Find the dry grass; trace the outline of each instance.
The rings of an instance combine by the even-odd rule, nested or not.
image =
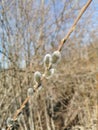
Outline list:
[[[66,60],[62,59],[60,63],[56,68],[56,71],[53,77],[49,80],[47,80],[47,79],[43,81],[43,88],[31,97],[29,102],[27,103],[25,108],[23,110],[18,117],[18,122],[20,127],[17,129],[24,130],[76,130],[80,129],[81,130],[96,130],[97,128],[97,89],[98,81],[96,78],[96,74],[98,77],[98,69],[97,50],[94,56],[90,55],[89,54],[88,60],[86,59],[81,58],[75,61],[71,59],[67,62]],[[12,117],[17,109],[18,109],[25,98],[26,98],[27,94],[27,88],[32,87],[33,85],[33,76],[32,72],[22,71],[23,72],[13,70],[9,70],[5,72],[3,70],[0,74],[0,101],[1,99],[0,106],[0,128],[1,130],[6,129],[6,121],[9,116]],[[42,70],[41,66],[38,70]],[[96,45],[95,49],[96,47],[97,49],[97,43]],[[90,50],[90,46],[88,49]],[[24,79],[25,76],[25,81]]]
[[[35,1],[22,2],[21,1],[11,7],[14,8],[15,5],[15,11],[13,8],[13,15],[15,12],[16,16],[12,15],[13,19],[14,17],[17,25],[20,24],[21,26],[18,31],[18,25],[16,28],[15,36],[11,37],[10,30],[6,16],[12,14],[12,10],[6,11],[6,3],[2,2],[3,9],[2,14],[3,19],[2,21],[5,25],[7,37],[3,34],[2,44],[2,48],[5,51],[0,50],[4,57],[2,59],[6,57],[12,64],[6,63],[13,67],[5,70],[0,70],[0,130],[10,129],[13,130],[75,130],[96,130],[98,124],[97,119],[98,111],[97,113],[98,105],[97,100],[98,78],[98,44],[91,44],[88,46],[83,46],[80,39],[80,44],[76,45],[78,43],[72,44],[77,41],[74,36],[71,38],[75,39],[67,45],[68,53],[64,50],[64,44],[68,39],[71,34],[74,30],[78,22],[82,15],[90,4],[92,0],[88,0],[87,4],[82,8],[78,16],[69,30],[67,34],[61,42],[58,48],[60,52],[62,49],[62,59],[59,64],[55,68],[55,73],[52,78],[42,80],[42,88],[37,90],[33,95],[28,97],[27,91],[29,87],[33,88],[35,84],[34,81],[34,72],[37,71],[44,72],[44,68],[41,60],[45,52],[45,44],[51,32],[50,26],[48,28],[46,32],[44,34],[44,26],[48,26],[44,24],[44,18],[49,17],[48,21],[51,20],[50,16],[47,12],[51,6],[51,2],[45,13],[44,11],[47,6],[44,9],[44,2],[42,1],[41,5],[40,5],[32,11],[32,7],[36,5]],[[26,64],[26,68],[22,69],[18,68],[17,63],[21,62],[22,56],[24,52]],[[10,119],[13,128],[7,126],[8,121],[9,117],[15,117],[14,121]],[[64,21],[62,19],[64,14],[64,19],[68,20],[65,17],[64,11],[66,7],[66,1],[65,4],[64,9],[61,13],[62,14],[61,23],[61,27]],[[9,48],[8,48],[10,52],[7,56],[6,49],[6,44],[8,41],[9,38]],[[31,45],[33,45],[35,53],[32,58]],[[55,40],[59,42],[60,35],[63,35],[58,33]],[[56,31],[61,29],[57,26],[59,25],[58,19],[56,19],[57,23]],[[45,72],[53,66],[49,64],[49,66],[45,68]],[[36,38],[37,32],[38,34],[40,29],[39,39],[36,43],[38,36]],[[19,43],[23,41],[27,43],[23,45]],[[21,105],[26,98],[28,100],[21,106]],[[40,23],[39,16],[41,15],[42,22]],[[27,34],[29,34],[26,42],[25,36]],[[51,50],[51,51],[55,50],[55,45]],[[87,25],[90,20],[88,16]],[[26,32],[23,33],[24,28],[26,28]],[[82,34],[84,34],[84,30],[82,28]],[[92,40],[96,37],[92,35]],[[22,110],[17,114],[17,110]],[[79,25],[77,29],[81,29]],[[78,39],[81,37],[84,35],[80,35]],[[25,53],[26,49],[27,45],[27,53]],[[36,13],[40,11],[42,13]],[[32,26],[33,22],[35,24]],[[35,43],[38,45],[36,47]],[[10,45],[11,42],[12,48]],[[50,48],[48,51],[50,52]],[[69,3],[68,6],[69,9]],[[6,13],[9,12],[9,14]],[[52,29],[53,32],[53,26]],[[47,45],[48,48],[48,42]]]

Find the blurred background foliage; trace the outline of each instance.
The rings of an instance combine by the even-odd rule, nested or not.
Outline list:
[[[56,50],[61,40],[66,34],[73,23],[78,14],[80,10],[87,1],[87,0],[80,1],[78,0],[37,0],[1,0],[0,3],[0,130],[6,129],[6,119],[10,116],[12,117],[15,112],[20,106],[27,95],[27,89],[33,86],[33,73],[38,70],[42,72],[44,71],[43,62],[43,58],[46,53],[51,53]],[[31,104],[28,103],[26,107],[22,113],[22,121],[20,121],[20,130],[24,129],[27,130],[32,129],[32,123],[29,121],[34,122],[34,130],[71,130],[75,130],[79,127],[86,129],[96,130],[96,85],[97,81],[95,77],[98,73],[98,17],[97,0],[93,0],[91,4],[80,20],[75,30],[64,46],[61,53],[62,57],[61,61],[56,68],[56,72],[53,78],[49,80],[45,80],[43,84],[44,87],[43,90],[34,96],[34,99]],[[76,115],[73,115],[73,110],[77,108]],[[30,114],[30,112],[33,113],[33,120]]]

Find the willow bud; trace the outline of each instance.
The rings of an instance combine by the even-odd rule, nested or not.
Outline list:
[[[41,84],[38,88],[39,92],[42,88],[42,85]]]
[[[46,54],[44,58],[44,67],[48,69],[51,67],[52,63],[52,58],[50,54]]]
[[[54,71],[53,67],[52,69],[47,70],[45,74],[45,78],[48,79],[49,79],[53,76],[54,72]]]
[[[14,122],[12,118],[8,117],[7,122],[7,126],[9,127],[13,126],[13,124]]]
[[[59,62],[61,58],[61,54],[60,51],[55,51],[54,53],[53,51],[52,58],[52,63],[55,64]]]
[[[28,94],[27,92],[28,96],[32,96],[34,92],[33,89],[34,88],[29,88],[28,90]]]
[[[34,81],[39,84],[41,83],[41,76],[42,76],[40,72],[38,71],[37,70],[34,74]]]

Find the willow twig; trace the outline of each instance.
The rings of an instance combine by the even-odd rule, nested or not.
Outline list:
[[[77,24],[81,17],[84,13],[92,1],[93,0],[88,0],[88,1],[83,7],[80,11],[79,15],[78,15],[73,24],[69,30],[66,36],[62,39],[58,48],[58,49],[60,52],[64,44],[68,39],[71,34],[75,29]]]
[[[74,22],[72,26],[69,30],[67,34],[61,41],[59,46],[57,50],[60,51],[61,51],[64,44],[68,39],[71,34],[75,29],[77,24],[81,17],[84,13],[92,1],[93,0],[88,0],[88,1],[83,7],[80,11],[79,15],[77,17]],[[24,108],[25,108],[26,103],[29,101],[30,97],[27,97],[23,103],[22,104],[20,108],[20,109],[17,110],[13,118],[13,120],[16,120],[19,114],[23,109]],[[10,130],[10,128],[6,129],[9,130]],[[42,80],[43,80],[43,79],[42,78]],[[36,89],[37,89],[37,88],[36,87]],[[36,92],[36,91],[35,90],[35,92]]]

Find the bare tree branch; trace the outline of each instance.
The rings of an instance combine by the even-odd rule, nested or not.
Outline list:
[[[71,34],[75,29],[77,24],[81,17],[84,13],[92,1],[93,0],[88,0],[88,1],[85,5],[81,10],[79,14],[75,20],[72,26],[69,30],[66,36],[62,39],[60,44],[58,48],[58,49],[60,52],[62,48],[64,43],[66,42]]]
[[[84,5],[84,6],[81,10],[78,16],[75,20],[75,21],[72,26],[69,30],[69,31],[66,36],[65,36],[61,42],[59,48],[58,46],[58,50],[61,51],[62,48],[65,42],[66,42],[70,35],[74,30],[76,26],[76,25],[85,11],[86,11],[87,7],[89,6],[92,1],[93,0],[87,0],[89,1],[85,4],[87,5]],[[17,110],[13,118],[15,121],[17,118],[17,117],[21,111],[22,111],[26,104],[29,100],[30,96],[29,98],[28,96],[22,104],[20,108],[20,109]],[[36,92],[36,89],[38,88],[36,88],[34,92]],[[10,130],[10,128],[6,129],[9,130]],[[43,77],[42,80],[44,79]]]

